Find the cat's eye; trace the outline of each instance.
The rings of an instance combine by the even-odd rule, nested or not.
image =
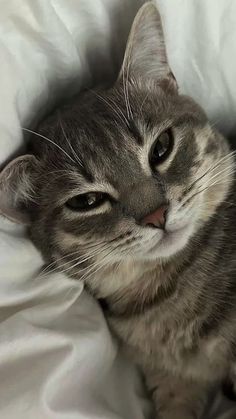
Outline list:
[[[89,192],[91,193],[82,194],[75,196],[71,198],[66,202],[66,206],[72,210],[75,211],[79,211],[83,212],[84,211],[88,211],[101,205],[106,201],[110,198],[109,197],[106,193],[94,192]]]
[[[168,129],[159,136],[156,140],[151,150],[150,159],[151,166],[152,165],[157,165],[163,162],[170,154],[173,148],[173,135],[171,129]]]

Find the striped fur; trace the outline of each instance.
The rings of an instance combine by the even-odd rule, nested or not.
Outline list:
[[[178,93],[176,82],[168,66],[159,14],[152,3],[146,3],[138,14],[133,25],[120,75],[114,86],[107,90],[87,91],[74,101],[52,113],[39,127],[31,145],[31,153],[35,155],[30,191],[34,196],[26,206],[24,197],[24,211],[29,213],[31,237],[44,256],[50,270],[57,269],[83,282],[89,291],[101,302],[111,328],[120,342],[144,372],[148,387],[155,403],[157,417],[161,419],[201,419],[207,391],[224,380],[235,376],[236,334],[236,205],[235,200],[234,157],[227,142],[208,122],[205,113],[193,100]],[[92,191],[109,193],[110,200],[100,207],[86,213],[72,212],[64,204],[73,196]],[[154,168],[150,163],[150,154],[154,143],[160,134],[170,128],[174,139],[172,152],[164,162]],[[169,205],[165,235],[162,230],[141,225],[140,221],[164,203]],[[6,171],[9,185],[12,176]],[[9,169],[13,177],[17,171]],[[16,202],[10,199],[3,202]]]

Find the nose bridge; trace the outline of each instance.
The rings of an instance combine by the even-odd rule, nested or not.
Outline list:
[[[124,207],[125,212],[129,215],[133,217],[137,220],[140,220],[157,209],[158,208],[165,203],[165,196],[162,185],[155,180],[149,178],[143,181],[131,184],[125,188],[123,195],[122,200]]]

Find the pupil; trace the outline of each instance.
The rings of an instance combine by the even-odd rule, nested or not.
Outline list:
[[[164,154],[167,148],[168,147],[164,147],[164,145],[160,142],[158,142],[157,145],[157,153],[159,157],[162,157]]]
[[[96,201],[96,197],[95,194],[89,194],[87,197],[87,202],[89,206],[93,205]]]
[[[157,140],[154,147],[153,154],[153,163],[156,164],[160,163],[168,156],[170,151],[171,151],[172,146],[171,145],[171,137],[169,132],[164,132],[166,133],[161,134],[159,138]]]

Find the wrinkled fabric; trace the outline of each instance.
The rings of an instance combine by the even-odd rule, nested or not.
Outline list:
[[[148,419],[150,415],[150,405],[144,396],[140,378],[135,369],[117,350],[117,346],[110,334],[99,306],[82,288],[81,284],[71,280],[62,274],[40,274],[43,264],[42,258],[28,239],[24,228],[0,217],[0,417],[4,419],[48,419],[90,419],[94,418],[111,419]],[[34,124],[62,98],[73,95],[86,86],[111,79],[118,70],[131,22],[142,0],[1,0],[0,23],[0,165],[10,159],[24,144],[21,128]],[[225,133],[232,135],[235,129],[236,87],[234,82],[236,63],[233,59],[236,46],[236,3],[229,0],[174,0],[158,0],[163,19],[169,59],[182,92],[194,96],[205,108],[212,122],[217,124]],[[219,395],[215,400],[206,417],[213,419],[233,419],[236,415],[235,406],[222,401]]]
[[[234,59],[236,52],[236,4],[234,0],[174,0],[157,0],[163,21],[169,60],[182,93],[192,96],[205,110],[212,123],[216,125],[224,134],[234,137],[236,132],[236,90],[235,77],[236,63]]]

